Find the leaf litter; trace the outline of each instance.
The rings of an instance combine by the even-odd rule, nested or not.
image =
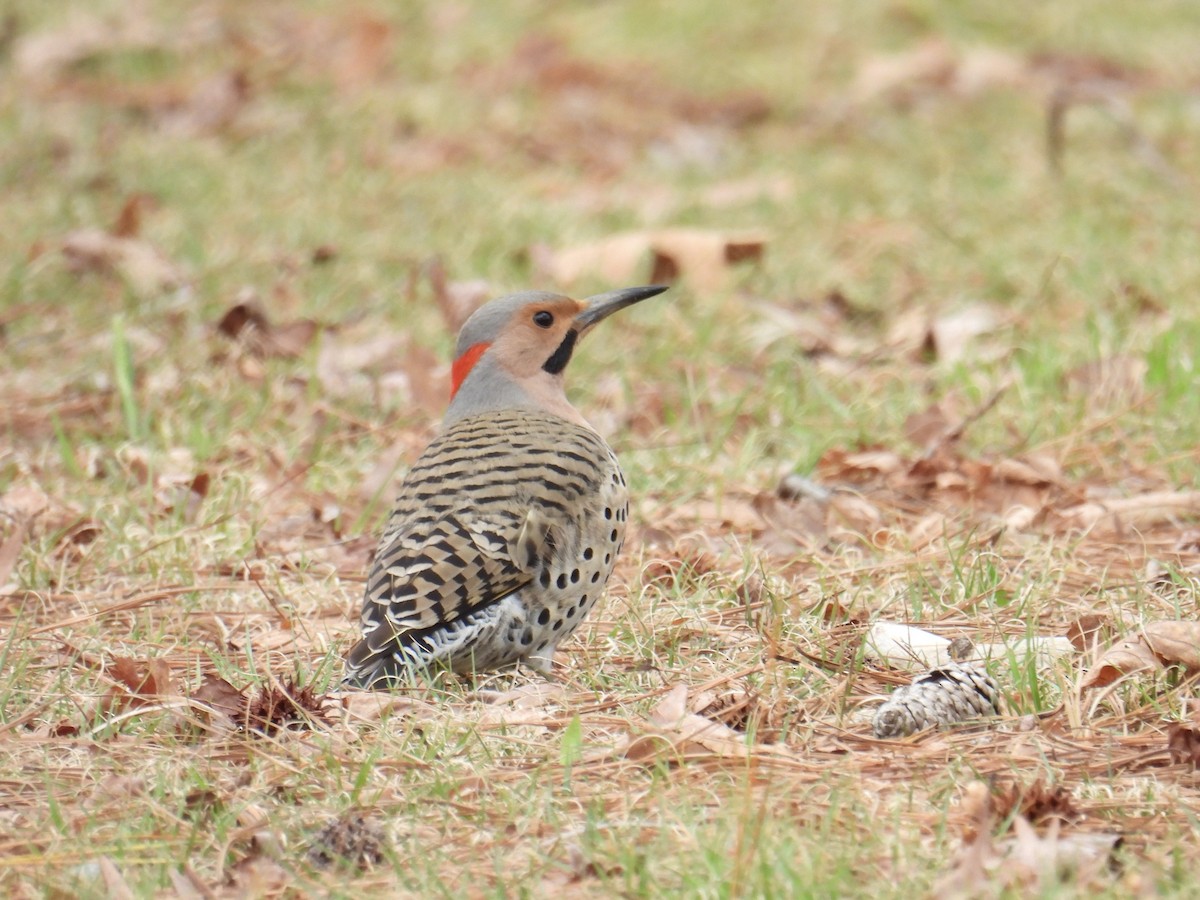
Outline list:
[[[1006,401],[1001,390],[974,408],[952,393],[907,417],[904,445],[833,444],[808,468],[779,477],[752,470],[716,498],[645,491],[640,526],[646,549],[622,562],[610,600],[574,641],[560,681],[425,685],[393,695],[331,694],[269,673],[332,664],[348,637],[370,537],[342,531],[424,438],[444,398],[444,360],[412,335],[371,337],[373,321],[328,326],[281,309],[273,321],[252,290],[207,323],[239,366],[215,367],[218,387],[245,378],[272,391],[265,360],[297,368],[318,341],[316,377],[329,398],[412,405],[411,417],[361,422],[297,401],[296,417],[327,422],[335,440],[353,446],[369,429],[395,429],[396,458],[348,490],[295,482],[304,466],[253,440],[201,462],[129,446],[101,454],[109,475],[44,489],[46,419],[111,426],[110,412],[84,397],[10,391],[17,459],[0,501],[0,598],[7,628],[28,646],[29,709],[4,722],[3,740],[17,765],[100,806],[122,796],[145,799],[145,780],[190,765],[181,808],[237,818],[230,836],[200,836],[196,858],[168,875],[178,895],[267,894],[296,889],[298,860],[366,876],[386,858],[387,837],[360,811],[328,816],[357,776],[416,847],[444,849],[485,885],[492,854],[561,854],[548,885],[602,883],[623,868],[591,860],[585,843],[520,814],[534,781],[570,783],[570,803],[620,822],[643,821],[647,841],[664,833],[630,800],[656,779],[664,804],[685,807],[733,773],[771,782],[774,800],[808,818],[844,809],[825,786],[840,782],[880,799],[945,781],[948,760],[964,760],[993,784],[940,791],[948,816],[965,819],[963,857],[949,861],[945,892],[1109,885],[1114,847],[1123,841],[1145,854],[1181,820],[1171,791],[1187,789],[1197,764],[1196,720],[1165,713],[1194,694],[1196,634],[1180,611],[1194,594],[1196,496],[1151,471],[1125,482],[1112,478],[1114,448],[977,444],[964,434]],[[457,76],[484,98],[530,88],[559,113],[543,133],[494,112],[494,142],[417,135],[396,140],[398,172],[411,142],[428,145],[435,168],[514,152],[545,163],[576,163],[603,182],[643,155],[669,168],[718,165],[731,137],[773,116],[771,104],[752,94],[710,99],[667,87],[644,99],[653,70],[581,59],[559,39],[533,35],[496,64],[470,63]],[[253,106],[268,102],[277,82],[235,64],[140,95],[88,74],[89,59],[146,46],[180,53],[204,31],[148,29],[133,6],[130,21],[88,22],[16,42],[17,74],[66,100],[145,110],[175,140],[234,136]],[[874,363],[925,367],[1007,359],[1018,324],[984,303],[876,317],[884,335],[848,332],[855,311],[833,290],[811,305],[764,298],[757,311],[775,316],[751,344],[764,354],[782,343],[843,372]],[[735,263],[765,264],[765,232],[645,228],[594,244],[565,245],[539,258],[548,281],[677,276],[704,294],[731,291]],[[956,635],[998,650],[989,657],[1015,707],[992,721],[884,741],[871,734],[870,717],[922,665],[943,665]],[[850,88],[853,104],[922,102],[924,94],[963,97],[1019,87],[1041,71],[1072,81],[1112,75],[1102,66],[927,45],[887,66],[864,65]],[[251,56],[292,60],[348,97],[395,78],[398,29],[371,16],[295,15],[240,35]],[[55,244],[83,289],[122,282],[147,299],[180,289],[190,276],[141,234],[154,203],[132,195],[111,227],[70,231]],[[1062,386],[1097,413],[1122,411],[1151,397],[1144,361],[1117,354],[1066,372]],[[4,847],[13,868],[54,857],[63,845],[39,817],[44,798],[12,782],[3,819],[29,842]],[[252,470],[249,506],[267,525],[227,539],[202,513],[240,469]],[[493,287],[472,276],[450,279],[444,269],[428,272],[434,306],[450,332]],[[635,435],[657,434],[679,402],[663,392],[644,393],[614,420]],[[99,852],[95,869],[109,894],[137,895],[138,859]],[[144,521],[113,518],[109,506],[134,484],[153,499]],[[1047,641],[1053,657],[1031,652],[1043,695],[1035,702],[1011,652]],[[954,568],[986,560],[997,580],[968,589]],[[151,545],[184,542],[193,571],[180,574]],[[724,203],[779,192],[770,183],[733,184]],[[410,800],[407,773],[441,779],[437,793]],[[937,816],[905,810],[920,840],[939,833]],[[912,236],[884,225],[874,228],[879,245],[900,246]],[[904,631],[890,653],[879,648],[879,625]],[[129,545],[146,557],[124,565],[107,559]],[[1139,618],[1112,615],[1131,596],[1143,604]],[[288,844],[286,831],[315,835],[307,851]],[[1014,771],[1047,772],[1054,780],[1010,781]],[[713,602],[696,610],[681,599],[703,592]],[[1145,800],[1147,779],[1159,780],[1165,793]],[[1030,586],[1029,570],[1052,576]],[[1123,69],[1116,80],[1145,84]]]

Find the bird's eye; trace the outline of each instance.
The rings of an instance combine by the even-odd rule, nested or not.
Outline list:
[[[548,328],[552,326],[554,322],[554,315],[548,311],[543,310],[535,313],[533,317],[534,324],[542,328]]]

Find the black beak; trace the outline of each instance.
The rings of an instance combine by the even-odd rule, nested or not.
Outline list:
[[[611,291],[587,298],[585,309],[576,316],[575,323],[581,334],[613,313],[666,291],[669,286],[663,285],[653,285],[628,288]]]

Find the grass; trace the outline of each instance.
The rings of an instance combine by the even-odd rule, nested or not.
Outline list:
[[[0,885],[13,896],[171,893],[182,879],[218,894],[844,896],[926,895],[950,873],[970,831],[969,782],[1064,784],[1080,814],[1068,832],[1124,834],[1123,869],[1025,883],[1037,895],[1194,893],[1195,773],[1167,759],[1166,728],[1189,717],[1195,677],[1132,678],[1099,696],[1079,687],[1094,658],[1082,650],[1049,668],[1018,663],[1021,644],[1099,614],[1111,643],[1152,620],[1196,617],[1196,510],[1081,530],[1068,515],[1086,500],[1197,489],[1200,238],[1195,230],[1194,5],[1176,1],[1132,14],[1126,4],[764,4],[343,4],[18,3],[13,40],[0,44],[0,353]],[[491,294],[546,284],[530,246],[569,247],[623,230],[664,226],[770,231],[765,257],[711,284],[685,278],[666,295],[617,318],[572,361],[571,396],[619,451],[634,495],[632,535],[606,601],[560,655],[556,682],[520,674],[415,686],[376,716],[361,698],[335,699],[326,722],[254,738],[189,700],[210,673],[251,694],[289,679],[331,690],[354,632],[364,574],[396,481],[437,428],[452,341],[429,274],[436,257],[453,281],[486,280]],[[944,731],[893,745],[870,738],[870,706],[907,676],[869,658],[862,635],[878,619],[1013,648],[995,667],[1010,705],[1003,727]],[[1044,150],[1049,93],[1098,73],[1169,168],[1158,172],[1128,148],[1110,106],[1070,107],[1061,176]],[[331,874],[306,865],[306,846],[329,819],[357,808],[376,816],[386,840],[382,864]],[[129,258],[71,265],[62,245],[82,229],[109,229],[135,194],[147,196],[129,253],[154,248],[177,286]],[[260,303],[278,335],[301,318],[320,323],[315,339],[280,353],[220,334],[216,323],[246,297]],[[733,723],[745,753],[685,739],[654,717],[674,686],[688,685],[693,712]],[[773,489],[794,471],[838,489],[819,531]],[[929,349],[928,326],[975,305],[995,318],[956,355]],[[31,47],[94,21],[103,40],[61,68],[36,62]],[[935,402],[964,433],[910,474],[927,447],[909,426]],[[171,684],[143,694],[114,674],[118,658],[165,664]],[[909,55],[886,85],[871,65],[933,42],[947,48],[932,76]],[[1061,474],[1035,485],[994,476],[1000,463],[1050,458]],[[896,455],[893,474],[841,459],[864,449]],[[614,286],[599,274],[571,287],[579,295]],[[1010,68],[990,69],[979,48],[999,50]],[[1018,501],[1038,514],[1023,526],[1008,517]]]

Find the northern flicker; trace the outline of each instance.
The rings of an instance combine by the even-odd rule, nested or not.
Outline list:
[[[563,375],[578,342],[591,328],[614,312],[667,290],[659,285],[613,291],[581,301],[550,293],[525,292],[494,299],[473,314],[459,332],[452,371],[452,395],[441,433],[426,449],[406,476],[370,569],[362,610],[363,637],[346,656],[346,684],[379,689],[423,669],[447,668],[458,673],[496,669],[518,662],[548,672],[557,644],[574,631],[602,594],[623,542],[628,512],[627,485],[614,452],[565,397]]]

